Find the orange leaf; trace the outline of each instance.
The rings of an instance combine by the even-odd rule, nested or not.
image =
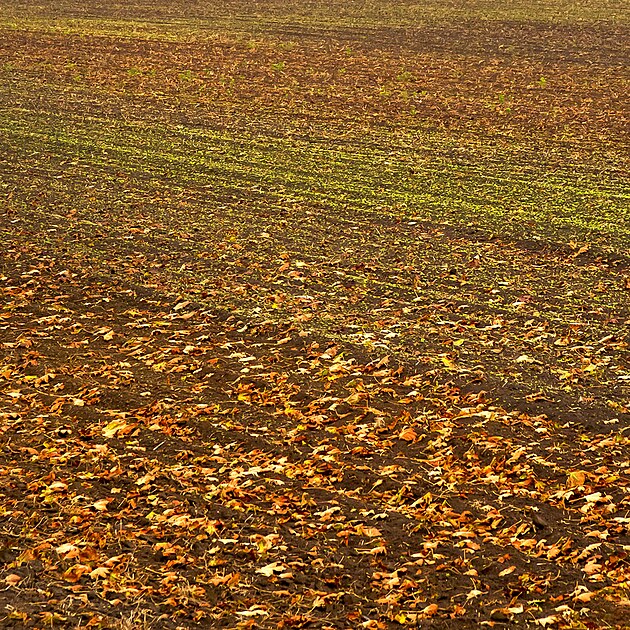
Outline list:
[[[66,571],[63,575],[64,579],[69,582],[75,583],[79,581],[82,575],[90,572],[90,568],[88,566],[81,564],[75,564]]]
[[[413,442],[417,438],[417,434],[413,428],[409,427],[404,429],[399,433],[398,438],[409,442]]]
[[[363,529],[362,527],[363,533],[363,534],[369,537],[378,537],[382,536],[382,533],[377,528],[373,527],[364,527]]]
[[[439,608],[437,604],[431,604],[427,606],[420,612],[426,616],[433,616],[437,613]]]
[[[586,479],[586,472],[578,470],[573,472],[569,473],[566,483],[566,487],[571,488],[585,485]]]
[[[60,555],[64,555],[64,559],[69,559],[74,558],[79,556],[79,549],[74,545],[70,543],[66,543],[56,548],[56,552]]]
[[[10,574],[3,580],[10,586],[15,586],[21,582],[23,578],[20,576],[16,574]]]

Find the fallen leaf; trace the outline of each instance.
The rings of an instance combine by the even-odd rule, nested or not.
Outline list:
[[[413,442],[417,437],[417,434],[414,429],[409,427],[404,429],[399,433],[398,438],[409,442]]]
[[[437,604],[433,603],[425,607],[421,612],[424,616],[430,617],[435,615],[438,612],[439,608]]]
[[[20,583],[23,579],[22,577],[16,574],[10,574],[3,580],[10,586],[15,586]]]
[[[109,501],[108,499],[100,499],[93,503],[92,507],[98,511],[106,511]]]
[[[285,567],[282,563],[274,562],[256,570],[256,574],[257,573],[264,575],[268,577],[272,576],[275,571],[279,573],[285,571]]]
[[[595,595],[595,593],[590,591],[586,591],[579,594],[574,597],[574,600],[584,603],[588,603]]]
[[[585,496],[583,499],[589,503],[595,503],[602,499],[603,496],[601,492],[595,492]]]
[[[91,571],[89,567],[85,565],[81,564],[75,564],[64,572],[63,576],[65,580],[69,582],[74,583],[78,582],[83,575]]]
[[[381,531],[374,527],[363,527],[362,530],[364,535],[368,536],[369,537],[378,537],[382,536]]]
[[[585,485],[586,480],[586,473],[583,471],[577,470],[579,471],[573,471],[568,475],[566,485],[569,488],[577,487]]]
[[[79,551],[80,551],[78,547],[70,543],[65,543],[56,548],[56,552],[60,555],[64,556],[64,559],[70,559],[79,556]]]
[[[249,610],[241,611],[236,613],[237,615],[246,617],[261,616],[266,616],[270,614],[266,610],[259,608],[250,608]]]
[[[111,570],[106,567],[98,567],[96,568],[90,572],[90,578],[95,579],[101,578],[105,578],[109,575],[110,571]]]
[[[103,428],[102,432],[105,438],[113,438],[117,433],[121,431],[127,427],[127,422],[123,419],[115,419],[109,423]]]

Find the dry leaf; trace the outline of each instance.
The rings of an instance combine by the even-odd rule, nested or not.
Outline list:
[[[364,535],[368,536],[369,537],[378,537],[382,536],[382,534],[377,528],[373,527],[363,527],[362,530]]]
[[[66,543],[56,548],[56,552],[60,555],[64,555],[64,559],[70,559],[79,556],[80,551],[78,547],[70,543]]]
[[[268,611],[258,608],[253,607],[248,610],[238,612],[235,614],[246,617],[261,616],[265,616],[269,615]]]
[[[15,586],[20,583],[23,579],[22,577],[16,574],[9,574],[8,576],[4,578],[4,581],[10,586]]]
[[[81,577],[85,574],[90,572],[91,570],[88,566],[81,564],[75,564],[66,571],[64,572],[63,576],[65,580],[69,582],[74,583],[78,582]]]
[[[417,438],[417,434],[413,428],[408,427],[404,429],[399,433],[398,438],[409,442],[413,442]]]
[[[437,604],[433,603],[425,607],[421,612],[423,615],[429,617],[433,616],[438,612],[439,608]]]
[[[127,427],[127,422],[123,419],[119,418],[112,421],[105,426],[102,431],[104,437],[109,438],[113,438],[117,433],[121,431]]]
[[[90,578],[95,579],[101,578],[105,578],[109,575],[110,571],[111,570],[106,567],[98,567],[96,568],[90,572]]]
[[[580,470],[576,471],[572,471],[568,476],[566,484],[567,487],[570,488],[582,486],[585,484],[587,477],[585,472]]]
[[[285,570],[285,566],[281,563],[277,562],[274,562],[256,570],[256,574],[257,573],[264,575],[268,577],[272,576],[275,572],[281,573]]]
[[[601,492],[594,492],[584,497],[584,500],[589,503],[595,503],[601,500],[603,496]]]

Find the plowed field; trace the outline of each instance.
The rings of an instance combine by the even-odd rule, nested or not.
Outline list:
[[[623,2],[416,2],[326,0],[116,3],[0,0],[0,626],[4,628],[212,629],[217,628],[630,628],[630,188],[628,180],[628,11]]]

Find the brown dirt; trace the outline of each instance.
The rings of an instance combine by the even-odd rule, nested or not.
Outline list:
[[[260,182],[256,168],[279,157],[260,151],[189,173],[178,161],[185,153],[231,151],[245,132],[268,140],[309,138],[309,149],[332,144],[340,161],[373,149],[411,156],[500,170],[505,156],[532,178],[540,171],[574,184],[590,177],[615,192],[621,180],[626,28],[620,24],[559,24],[503,22],[494,30],[485,22],[372,29],[284,23],[264,28],[253,41],[226,32],[195,43],[6,29],[0,39],[2,90],[0,258],[0,626],[8,628],[328,628],[627,627],[630,463],[629,261],[622,237],[603,231],[585,245],[571,230],[528,237],[529,224],[444,223],[368,202],[344,203],[290,189],[291,162],[286,180]],[[444,146],[405,145],[405,133],[439,128]],[[196,146],[194,130],[226,132],[229,142]],[[426,91],[411,114],[408,94]],[[126,142],[116,132],[147,128]],[[118,18],[139,8],[111,5]],[[510,112],[494,96],[510,93]],[[150,134],[162,124],[166,141]]]

